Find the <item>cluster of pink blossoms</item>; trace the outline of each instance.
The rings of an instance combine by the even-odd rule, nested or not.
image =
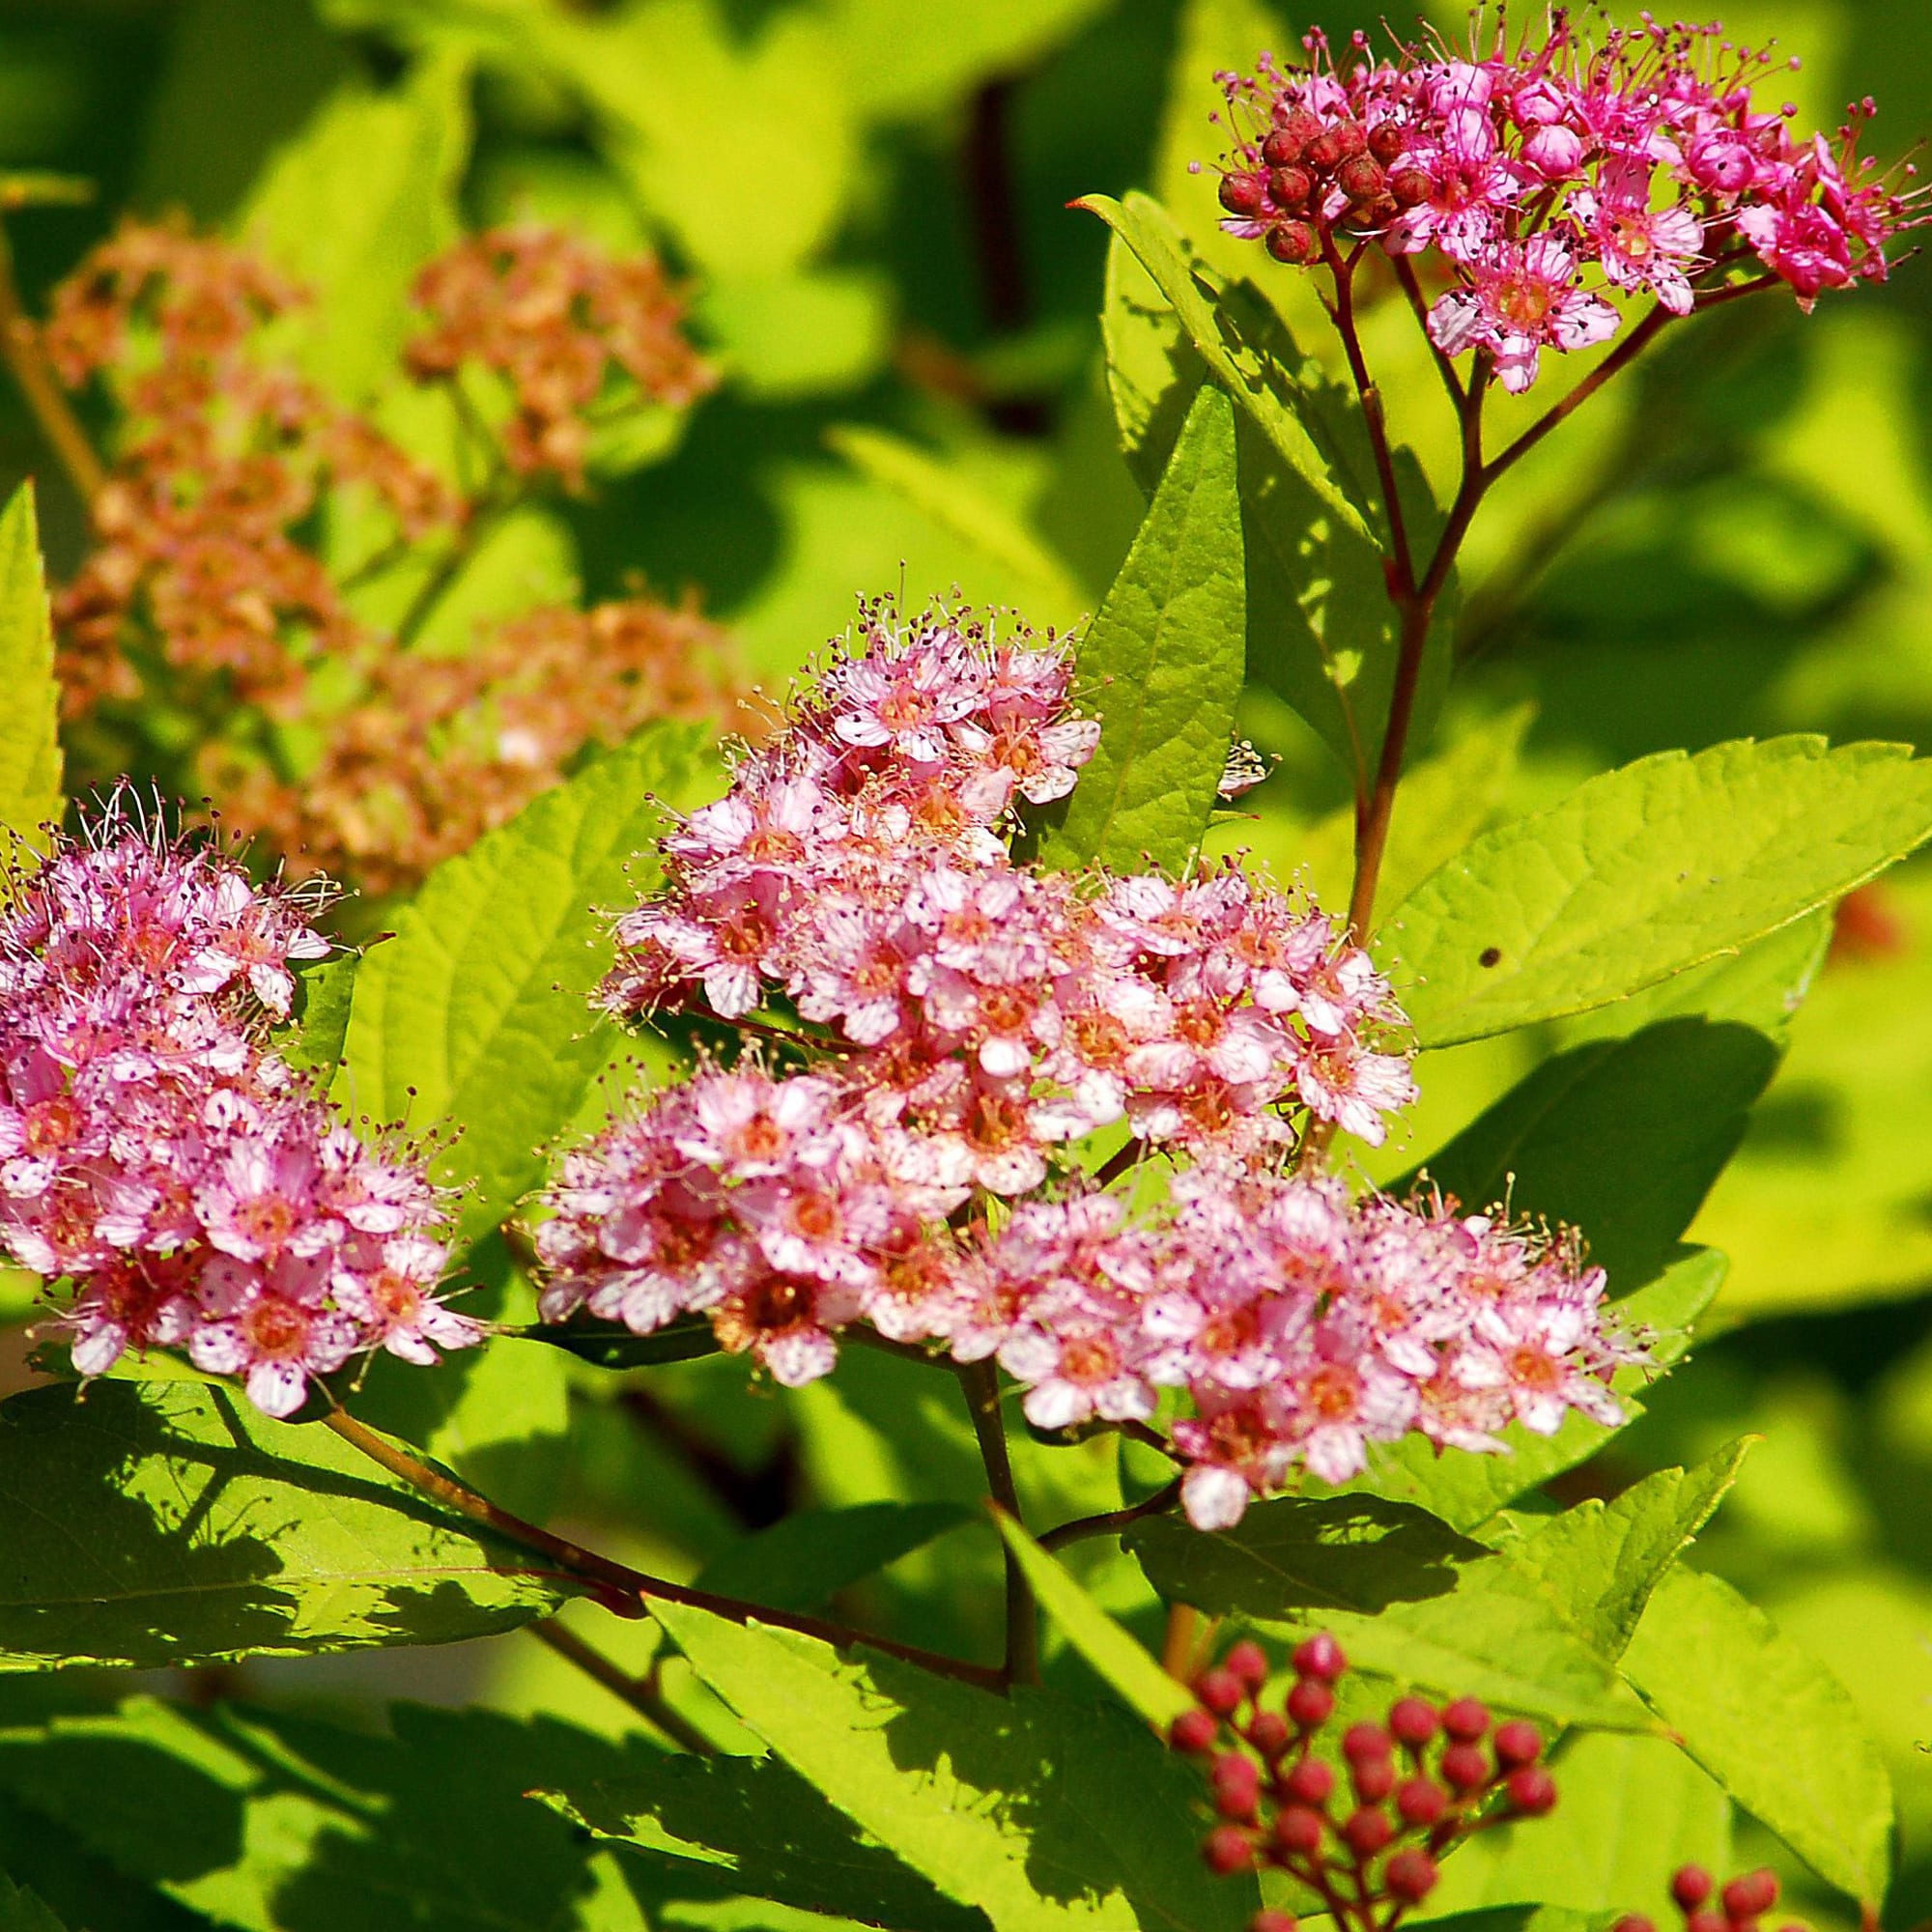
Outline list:
[[[1306,39],[1311,66],[1284,71],[1264,56],[1258,77],[1221,75],[1240,138],[1224,164],[1219,191],[1229,232],[1260,241],[1282,263],[1336,265],[1370,239],[1397,257],[1435,250],[1451,280],[1427,312],[1430,336],[1446,355],[1486,350],[1506,387],[1520,392],[1536,381],[1541,350],[1575,351],[1610,338],[1622,318],[1605,292],[1648,296],[1677,316],[1736,286],[1740,264],[1788,283],[1807,308],[1823,290],[1887,277],[1889,242],[1928,217],[1857,149],[1874,105],[1865,100],[1833,138],[1794,134],[1790,107],[1760,108],[1752,93],[1780,64],[1723,40],[1720,27],[1644,22],[1587,44],[1558,11],[1544,35],[1510,46],[1499,23],[1492,52],[1406,47],[1398,60],[1373,59],[1361,34],[1339,66],[1319,33]]]
[[[248,1397],[270,1415],[288,1415],[302,1404],[308,1379],[379,1347],[418,1364],[481,1338],[479,1325],[440,1305],[433,1292],[444,1269],[440,1207],[417,1163],[368,1148],[265,1042],[271,1025],[290,1016],[295,984],[289,962],[318,959],[329,950],[295,895],[255,886],[234,862],[138,825],[119,802],[93,823],[87,843],[63,843],[47,862],[14,882],[0,923],[0,1249],[36,1275],[71,1280],[77,1292],[66,1315],[76,1371],[98,1377],[129,1349],[181,1348],[206,1373],[243,1378]]]
[[[861,1321],[895,1343],[940,1346],[957,1361],[999,1360],[1037,1428],[1153,1422],[1164,1388],[1188,1395],[1170,1435],[1193,1520],[1222,1527],[1301,1463],[1331,1482],[1359,1470],[1369,1443],[1421,1431],[1439,1443],[1490,1449],[1510,1419],[1550,1432],[1570,1408],[1615,1417],[1607,1376],[1636,1351],[1611,1335],[1599,1313],[1605,1281],[1567,1245],[1434,1202],[1410,1208],[1286,1170],[1308,1122],[1329,1121],[1373,1141],[1413,1094],[1389,986],[1329,918],[1223,867],[1179,885],[1154,873],[1080,880],[1013,860],[1014,805],[1064,796],[1096,731],[1069,714],[1065,654],[935,618],[898,626],[873,611],[860,652],[839,655],[777,741],[739,764],[729,795],[667,837],[668,887],[618,923],[622,959],[605,993],[619,1013],[705,1009],[778,1043],[668,1090],[564,1158],[537,1232],[547,1321],[587,1313],[647,1334],[683,1316],[705,1315],[721,1342],[795,1386],[832,1369],[838,1330]],[[1140,1153],[1178,1161],[1164,1203],[1144,1215],[1084,1170],[1067,1144],[1123,1120]]]

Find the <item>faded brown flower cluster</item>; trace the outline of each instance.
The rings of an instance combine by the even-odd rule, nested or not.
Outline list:
[[[99,382],[122,425],[108,481],[91,507],[98,544],[54,606],[68,717],[115,719],[138,735],[156,703],[198,717],[204,728],[193,779],[212,791],[230,825],[271,838],[298,870],[331,869],[375,892],[401,890],[559,779],[585,745],[615,742],[653,718],[719,715],[737,688],[725,637],[695,612],[637,597],[590,608],[544,607],[481,629],[462,656],[410,647],[488,526],[546,481],[580,490],[592,440],[604,423],[644,408],[685,408],[716,381],[681,330],[682,308],[654,260],[615,261],[560,232],[525,224],[463,241],[425,268],[416,289],[427,323],[404,356],[410,379],[447,387],[467,436],[486,440],[488,475],[467,495],[277,357],[273,324],[309,298],[247,252],[175,225],[126,225],[58,288],[41,339],[49,366],[71,390]],[[352,585],[411,567],[425,585],[391,636],[356,615]],[[332,510],[353,495],[379,514],[355,516],[367,554],[326,561],[316,545]]]
[[[647,257],[616,262],[561,229],[529,223],[500,227],[460,242],[424,269],[415,296],[432,324],[408,349],[408,367],[416,381],[463,385],[468,371],[490,371],[506,387],[511,413],[501,432],[502,453],[518,475],[550,472],[581,488],[590,440],[597,428],[645,402],[684,408],[715,386],[715,375],[681,333],[682,309],[656,262]]]

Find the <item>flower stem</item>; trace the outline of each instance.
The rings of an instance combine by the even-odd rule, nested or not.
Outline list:
[[[530,1634],[550,1649],[608,1690],[687,1751],[699,1755],[715,1755],[715,1747],[707,1738],[670,1705],[650,1677],[636,1677],[555,1620],[526,1625]]]
[[[19,296],[11,248],[4,227],[0,224],[0,352],[40,430],[92,519],[96,502],[107,481],[107,472],[72,409],[45,355],[36,326],[26,314]]]
[[[955,1365],[993,1499],[1017,1522],[1024,1524],[1013,1478],[1001,1407],[997,1369],[991,1359]],[[1037,1611],[1033,1590],[1014,1552],[1005,1550],[1006,1655],[1000,1677],[1003,1685],[1038,1682]]]
[[[1183,1477],[1177,1477],[1139,1503],[1112,1511],[1068,1520],[1043,1533],[1038,1539],[1041,1548],[1051,1552],[1080,1540],[1120,1530],[1146,1517],[1162,1513],[1172,1508],[1179,1499]]]
[[[621,1615],[642,1615],[652,1600],[698,1608],[739,1623],[755,1622],[810,1635],[841,1649],[863,1644],[924,1668],[988,1688],[1001,1688],[1007,1680],[1000,1671],[940,1655],[818,1618],[800,1615],[678,1584],[632,1569],[527,1522],[423,1463],[337,1406],[324,1420],[327,1427],[361,1453],[420,1492],[526,1548],[545,1554],[571,1576],[590,1585],[607,1607]]]

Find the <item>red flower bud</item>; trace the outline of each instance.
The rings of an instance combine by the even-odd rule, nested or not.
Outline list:
[[[1257,173],[1232,173],[1222,177],[1218,191],[1219,204],[1231,214],[1252,217],[1260,212],[1266,198],[1267,186],[1266,177]]]
[[[1333,1684],[1348,1668],[1345,1656],[1336,1640],[1326,1633],[1320,1633],[1308,1638],[1296,1647],[1292,1656],[1293,1666],[1299,1676],[1317,1679]]]
[[[1259,1711],[1247,1726],[1246,1737],[1253,1747],[1264,1757],[1271,1759],[1279,1757],[1288,1747],[1293,1733],[1281,1713]]]
[[[1398,171],[1389,178],[1388,186],[1390,195],[1399,206],[1406,208],[1415,207],[1429,200],[1434,190],[1434,185],[1430,176],[1420,169],[1406,168]]]
[[[1307,168],[1297,163],[1271,171],[1266,180],[1268,196],[1279,209],[1291,212],[1299,211],[1307,205],[1316,188],[1316,176]]]
[[[1505,1769],[1515,1769],[1534,1763],[1541,1756],[1542,1741],[1540,1734],[1534,1725],[1522,1720],[1513,1720],[1498,1727],[1493,1739],[1493,1747],[1498,1764]]]
[[[1169,1728],[1169,1743],[1174,1749],[1186,1753],[1195,1753],[1208,1749],[1215,1740],[1219,1727],[1214,1718],[1209,1712],[1197,1707],[1180,1713]]]
[[[1358,1722],[1348,1729],[1342,1743],[1343,1753],[1351,1763],[1363,1759],[1386,1758],[1389,1754],[1391,1747],[1389,1732],[1380,1725],[1371,1722]]]
[[[1259,1794],[1260,1774],[1253,1759],[1241,1754],[1226,1753],[1213,1760],[1210,1774],[1217,1808],[1224,1817],[1239,1822],[1250,1822],[1254,1815]]]
[[[1729,1922],[1722,1914],[1706,1908],[1689,1915],[1686,1921],[1687,1932],[1729,1932]]]
[[[1325,1723],[1333,1712],[1335,1701],[1334,1694],[1327,1685],[1319,1681],[1302,1680],[1291,1690],[1286,1700],[1287,1716],[1302,1730],[1313,1730]]]
[[[1264,246],[1275,260],[1289,266],[1302,266],[1315,258],[1319,246],[1315,231],[1308,223],[1297,220],[1286,220],[1269,228],[1264,239]]]
[[[1722,1889],[1722,1904],[1726,1917],[1734,1920],[1748,1918],[1768,1910],[1776,1904],[1779,1889],[1777,1878],[1768,1867],[1759,1869],[1733,1880]]]
[[[1274,1821],[1274,1838],[1282,1850],[1292,1855],[1310,1857],[1321,1848],[1326,1823],[1319,1811],[1303,1805],[1292,1805],[1281,1810]]]
[[[1382,121],[1368,132],[1368,151],[1379,162],[1385,166],[1397,158],[1406,145],[1407,137],[1404,128],[1394,121]]]
[[[1341,1837],[1359,1859],[1369,1859],[1383,1850],[1395,1835],[1395,1827],[1385,1812],[1378,1806],[1365,1806],[1353,1812],[1341,1828]]]
[[[1443,1726],[1448,1736],[1457,1742],[1467,1743],[1481,1740],[1489,1730],[1491,1719],[1487,1707],[1473,1697],[1458,1698],[1446,1707],[1442,1714]]]
[[[1441,1777],[1458,1792],[1477,1790],[1490,1782],[1491,1765],[1486,1753],[1473,1744],[1459,1743],[1448,1746],[1443,1752],[1439,1768]]]
[[[1703,1905],[1712,1894],[1715,1881],[1709,1871],[1694,1863],[1688,1863],[1678,1869],[1671,1881],[1671,1894],[1675,1903],[1686,1913],[1693,1912]]]
[[[1307,1804],[1319,1806],[1325,1803],[1335,1786],[1336,1776],[1332,1767],[1319,1758],[1307,1757],[1293,1767],[1283,1781],[1285,1791],[1291,1798]]]
[[[1368,203],[1377,200],[1384,191],[1385,176],[1382,167],[1369,155],[1363,154],[1344,163],[1336,174],[1337,186],[1352,201]]]
[[[1447,1806],[1448,1795],[1442,1787],[1430,1778],[1419,1776],[1405,1780],[1396,1793],[1397,1811],[1406,1823],[1413,1825],[1433,1825],[1440,1818]]]
[[[1557,1796],[1555,1784],[1548,1772],[1540,1767],[1531,1766],[1510,1773],[1506,1787],[1510,1805],[1517,1812],[1526,1816],[1544,1816],[1554,1807]]]
[[[1439,1872],[1434,1860],[1425,1851],[1410,1847],[1389,1858],[1383,1873],[1383,1886],[1390,1895],[1406,1903],[1417,1904],[1426,1898],[1438,1882]]]
[[[1378,1803],[1389,1795],[1396,1783],[1396,1767],[1389,1757],[1355,1759],[1351,1765],[1351,1781],[1357,1797],[1364,1803]]]
[[[1612,1932],[1658,1932],[1655,1923],[1650,1918],[1639,1914],[1628,1914],[1619,1918],[1612,1927]]]
[[[1251,1691],[1260,1690],[1269,1675],[1266,1655],[1259,1644],[1250,1639],[1242,1639],[1234,1645],[1223,1660],[1222,1666]]]
[[[1218,1716],[1230,1716],[1245,1698],[1245,1690],[1239,1679],[1226,1668],[1210,1668],[1197,1678],[1193,1688],[1201,1704]]]
[[[1396,1740],[1406,1747],[1417,1748],[1428,1744],[1437,1732],[1440,1720],[1435,1708],[1423,1699],[1406,1695],[1392,1706],[1389,1715],[1389,1729]]]
[[[1246,1932],[1298,1932],[1297,1921],[1291,1914],[1272,1908],[1263,1908],[1249,1922]]]
[[[1233,1825],[1222,1825],[1211,1832],[1203,1846],[1203,1857],[1209,1869],[1221,1875],[1230,1875],[1252,1868],[1253,1849],[1246,1834]]]
[[[1296,107],[1284,117],[1270,131],[1263,142],[1263,158],[1275,167],[1300,160],[1308,143],[1322,132],[1321,123],[1306,109]]]

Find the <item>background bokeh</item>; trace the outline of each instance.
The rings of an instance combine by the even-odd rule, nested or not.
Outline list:
[[[693,595],[777,689],[868,593],[958,594],[1064,625],[1093,607],[1127,547],[1142,502],[1116,451],[1097,351],[1105,231],[1067,200],[1149,185],[1210,240],[1211,71],[1289,37],[1243,0],[8,0],[0,5],[0,169],[58,169],[98,185],[92,207],[24,212],[7,224],[30,307],[124,210],[169,211],[258,240],[319,290],[311,362],[356,403],[401,334],[413,267],[452,231],[528,212],[660,253],[693,287],[696,331],[725,375],[660,460],[518,521],[495,565],[512,582]],[[1403,830],[1414,864],[1439,815],[1449,842],[1651,751],[1791,730],[1932,743],[1932,265],[1905,263],[1890,287],[1823,303],[1808,322],[1781,299],[1740,305],[1689,331],[1515,473],[1478,531],[1464,574],[1461,678]],[[1765,1437],[1696,1559],[1737,1580],[1849,1687],[1889,1751],[1900,1790],[1906,1872],[1887,1918],[1901,1928],[1932,1918],[1932,864],[1917,863],[1856,895],[1792,1028],[1788,1056],[1692,1234],[1733,1258],[1707,1340],[1591,1480],[1607,1487],[1753,1430]],[[980,1484],[965,1425],[898,1363],[864,1355],[799,1397],[775,1400],[716,1360],[613,1385],[535,1348],[437,1399],[440,1447],[521,1509],[554,1513],[683,1573],[795,1512],[902,1493],[971,1499]],[[1805,56],[1792,98],[1826,127],[1851,96],[1879,97],[1878,145],[1900,154],[1932,123],[1932,11],[1919,0],[1741,0],[1726,24]],[[513,1637],[455,1651],[227,1673],[217,1686],[284,1703],[475,1696],[611,1727],[622,1713]],[[1341,775],[1257,668],[1244,727],[1281,764],[1226,840],[1345,893]],[[995,1560],[982,1531],[966,1527],[892,1569],[862,1607],[932,1642],[986,1640]],[[1415,1131],[1372,1171],[1407,1169],[1551,1048],[1548,1034],[1425,1056]],[[0,489],[35,474],[55,576],[78,559],[84,523],[12,390],[0,385]],[[1401,316],[1378,336],[1395,425],[1433,463],[1448,454],[1441,400]],[[46,1794],[9,1789],[0,1767],[0,1863],[54,1893],[67,1826]],[[1105,1503],[1112,1469],[1079,1452],[1037,1452],[1025,1470],[1044,1515]],[[752,1561],[781,1568],[811,1522],[794,1513]],[[1131,1613],[1145,1591],[1125,1571],[1095,1577]],[[28,1321],[25,1295],[0,1283],[0,1323]],[[0,1381],[30,1374],[17,1345],[0,1355]],[[1358,18],[1338,5],[1321,22],[1338,40]]]

